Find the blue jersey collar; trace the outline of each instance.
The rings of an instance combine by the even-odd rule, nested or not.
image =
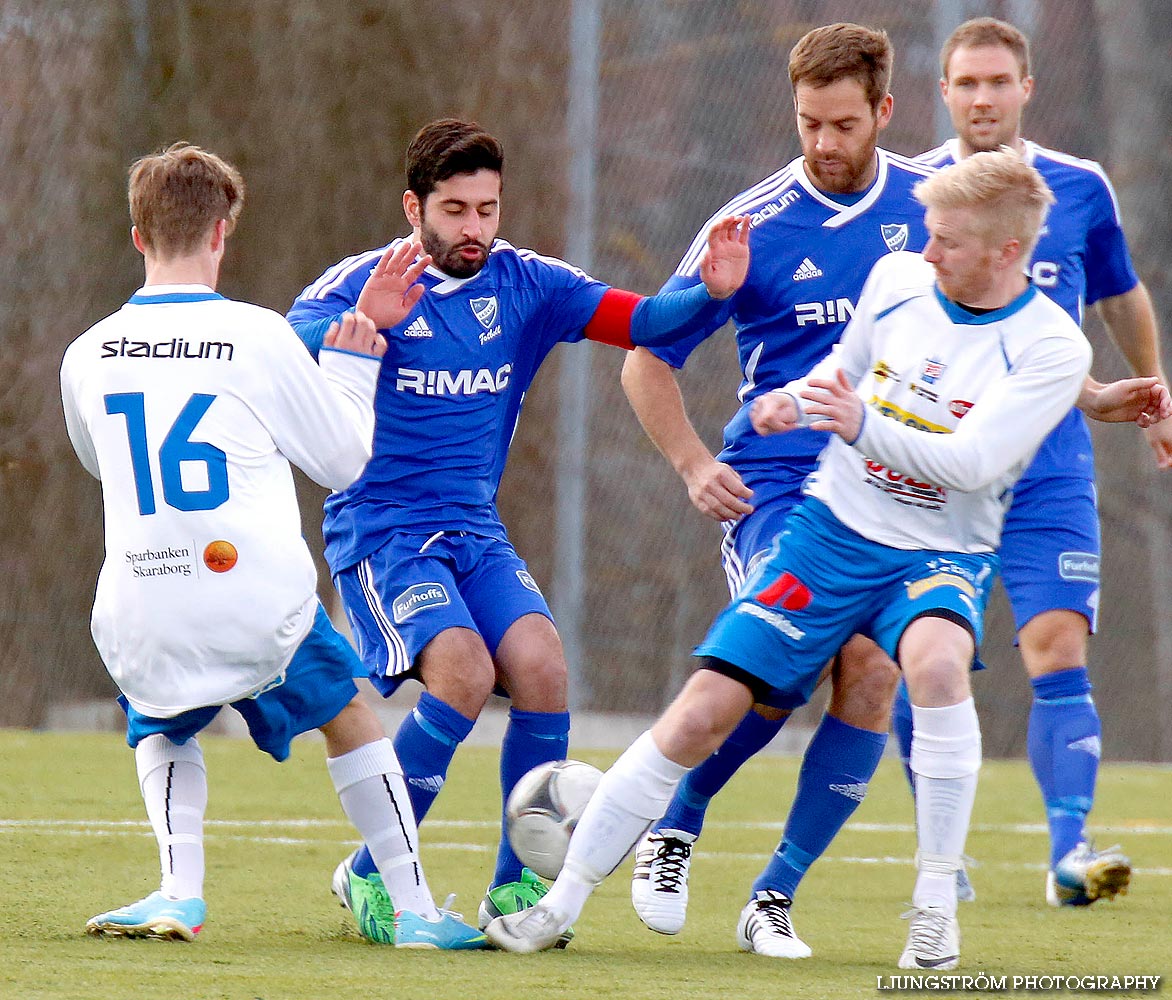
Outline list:
[[[1006,305],[998,309],[979,314],[974,314],[946,297],[940,290],[937,284],[932,287],[937,300],[950,319],[958,325],[984,325],[994,323],[1010,317],[1026,306],[1038,293],[1035,285],[1031,282],[1023,292]]]
[[[136,291],[128,300],[129,304],[138,305],[176,303],[185,303],[216,300],[225,298],[204,284],[161,284],[145,286]]]

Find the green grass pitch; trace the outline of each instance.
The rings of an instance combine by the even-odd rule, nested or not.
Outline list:
[[[629,861],[593,896],[569,950],[529,956],[401,952],[364,943],[328,891],[332,869],[356,841],[333,795],[317,740],[298,740],[291,761],[279,766],[243,741],[204,738],[211,790],[207,834],[207,924],[195,944],[93,939],[82,933],[87,917],[157,888],[157,854],[138,796],[132,755],[119,736],[0,731],[0,997],[27,1000],[306,1000],[552,998],[806,998],[877,997],[881,978],[893,975],[906,930],[900,916],[911,893],[913,840],[910,799],[896,761],[886,759],[855,819],[810,873],[794,906],[795,926],[815,952],[807,961],[789,962],[741,954],[733,931],[749,885],[777,840],[796,779],[797,761],[765,756],[750,763],[715,803],[694,864],[689,922],[681,935],[663,938],[644,929],[629,906]],[[979,899],[962,907],[962,975],[1165,975],[1172,964],[1172,770],[1154,767],[1104,766],[1093,825],[1102,846],[1121,841],[1137,866],[1130,895],[1082,910],[1050,910],[1042,899],[1046,843],[1037,791],[1023,762],[990,762],[984,768],[968,850],[981,864],[972,872]],[[446,787],[422,831],[423,856],[436,900],[456,891],[456,908],[473,916],[492,870],[499,809],[495,751],[465,747],[457,757]],[[576,755],[605,768],[615,754],[577,751]]]

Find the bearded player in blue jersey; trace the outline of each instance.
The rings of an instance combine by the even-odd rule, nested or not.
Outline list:
[[[353,308],[371,318],[389,341],[376,394],[373,458],[354,485],[328,498],[325,510],[326,555],[372,682],[387,697],[408,677],[418,678],[426,688],[394,739],[417,818],[422,821],[443,784],[451,759],[495,688],[512,701],[501,753],[502,799],[533,766],[566,757],[568,744],[567,671],[563,650],[546,600],[509,540],[496,508],[496,494],[525,392],[552,346],[585,338],[623,347],[669,341],[716,316],[744,279],[748,262],[748,218],[731,217],[714,226],[701,267],[702,284],[648,298],[608,287],[561,260],[514,247],[498,238],[503,152],[498,141],[475,124],[446,118],[423,127],[407,149],[404,212],[431,263],[420,279],[425,293],[405,321],[396,322],[403,291],[387,280],[386,269],[401,241],[340,261],[302,292],[287,317],[315,356],[328,327]],[[369,939],[387,942],[394,930],[378,915],[392,910],[366,845],[337,866],[332,887]],[[533,905],[547,889],[517,858],[502,830],[495,873],[479,914],[481,928],[494,917]]]
[[[1131,864],[1118,848],[1095,851],[1084,826],[1093,802],[1101,745],[1101,728],[1087,671],[1088,635],[1094,632],[1098,613],[1100,544],[1091,440],[1084,417],[1076,408],[1048,438],[1015,489],[1001,542],[1002,577],[1015,619],[1018,642],[1034,696],[1028,724],[1027,752],[1046,807],[1051,845],[1045,896],[1051,905],[1083,906],[1127,890]],[[941,91],[957,136],[920,158],[940,168],[978,152],[1010,145],[1041,172],[1057,198],[1032,259],[1031,274],[1034,284],[1081,324],[1085,306],[1095,305],[1113,339],[1136,374],[1163,378],[1159,356],[1157,324],[1149,294],[1133,269],[1112,186],[1098,163],[1041,147],[1020,137],[1021,116],[1033,90],[1028,40],[1015,26],[989,17],[964,22],[947,40],[941,53]],[[1163,421],[1145,430],[1160,467],[1172,466],[1172,432]],[[902,686],[895,711],[895,729],[906,759],[914,726]]]
[[[871,266],[891,252],[924,248],[923,208],[910,193],[927,172],[926,166],[876,147],[878,134],[891,120],[891,46],[885,33],[854,24],[835,24],[812,30],[791,51],[789,68],[803,156],[735,198],[720,211],[746,212],[752,219],[750,276],[714,323],[698,328],[694,337],[669,347],[635,351],[624,364],[623,385],[646,431],[685,482],[694,505],[723,526],[722,560],[732,594],[768,553],[826,442],[826,435],[806,429],[766,438],[755,434],[747,416],[754,400],[805,371],[840,338]],[[755,933],[740,940],[745,949],[775,957],[800,958],[811,954],[794,930],[790,907],[799,883],[861,801],[884,750],[897,674],[894,664],[870,641],[856,637],[841,652],[834,666],[831,704],[806,752],[783,840],[753,887]],[[777,698],[775,703],[757,703],[719,750],[682,780],[666,812],[637,847],[631,899],[643,923],[659,933],[678,934],[685,922],[692,846],[700,833],[709,801],[746,760],[769,743],[787,719],[793,704]],[[729,317],[734,325],[743,375],[738,394],[740,408],[725,429],[723,451],[714,457],[689,422],[672,370],[682,367],[692,349]],[[664,289],[694,286],[704,237],[701,233]],[[1111,409],[1115,401],[1089,385],[1079,403],[1101,419],[1131,419],[1132,413]],[[1142,398],[1155,379],[1129,386]]]
[[[893,52],[886,33],[855,24],[834,24],[809,31],[791,51],[789,65],[802,156],[735,198],[721,210],[750,214],[752,261],[748,278],[717,320],[733,320],[742,371],[738,410],[724,430],[724,449],[715,458],[690,425],[672,369],[682,368],[692,349],[721,326],[719,321],[700,327],[692,338],[669,347],[635,351],[624,365],[623,384],[645,430],[687,484],[693,504],[723,525],[722,561],[732,595],[768,553],[828,437],[810,429],[766,437],[756,434],[748,418],[754,399],[807,372],[839,340],[872,266],[891,252],[922,250],[927,241],[923,208],[911,191],[931,170],[876,146],[879,132],[889,124],[894,103],[889,91]],[[805,757],[783,844],[752,888],[761,932],[741,941],[742,948],[777,957],[804,957],[811,952],[793,930],[789,906],[804,872],[855,810],[884,751],[896,667],[873,642],[855,637],[838,658],[832,701]],[[709,801],[743,762],[771,741],[794,706],[792,701],[759,702],[716,753],[683,779],[666,813],[638,845],[631,898],[640,917],[652,930],[673,935],[685,924],[690,856]],[[689,288],[699,280],[697,268],[709,221],[664,289]]]

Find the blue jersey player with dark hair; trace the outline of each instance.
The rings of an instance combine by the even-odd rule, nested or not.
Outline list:
[[[352,308],[371,318],[389,342],[376,392],[373,456],[356,483],[328,499],[325,510],[326,556],[372,682],[387,696],[407,677],[418,678],[426,688],[394,739],[417,818],[422,821],[444,782],[450,761],[494,689],[506,692],[512,702],[501,752],[502,799],[533,766],[566,757],[569,727],[566,662],[546,599],[509,540],[496,508],[496,495],[525,392],[554,344],[589,339],[623,347],[669,341],[719,313],[744,278],[748,257],[748,218],[729,218],[714,226],[701,267],[703,284],[649,298],[605,286],[571,265],[498,240],[503,153],[498,141],[473,123],[444,118],[421,129],[408,148],[404,212],[431,263],[419,280],[424,292],[403,322],[393,322],[403,291],[386,277],[386,264],[402,240],[338,262],[300,294],[287,317],[314,354],[330,324]],[[380,915],[393,911],[366,845],[337,866],[332,887],[369,939],[386,941],[389,931]],[[538,901],[546,887],[515,856],[502,830],[495,874],[480,910],[480,924]]]
[[[1051,847],[1045,892],[1049,904],[1082,906],[1127,890],[1131,864],[1118,848],[1094,851],[1084,828],[1093,800],[1101,746],[1101,727],[1087,670],[1088,635],[1094,632],[1098,615],[1100,543],[1091,441],[1083,415],[1076,408],[1046,440],[1015,489],[1001,541],[1002,578],[1013,611],[1020,649],[1034,694],[1028,725],[1027,752],[1047,810]],[[943,46],[941,91],[958,136],[919,158],[933,166],[946,166],[979,151],[1011,145],[1042,174],[1057,197],[1031,263],[1032,282],[1081,324],[1085,307],[1094,304],[1130,366],[1138,375],[1164,377],[1160,366],[1157,325],[1149,294],[1134,272],[1111,184],[1098,163],[1047,149],[1020,138],[1021,117],[1033,89],[1027,39],[1013,24],[981,17],[960,25]],[[1146,431],[1160,466],[1172,466],[1172,434],[1162,421]],[[903,690],[896,708],[896,731],[904,750],[910,745],[912,724]]]

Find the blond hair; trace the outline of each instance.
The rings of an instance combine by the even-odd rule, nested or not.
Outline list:
[[[855,79],[862,87],[870,107],[875,111],[889,92],[894,51],[886,32],[851,23],[836,23],[812,30],[802,37],[791,50],[789,61],[789,75],[793,88],[804,82],[819,88],[833,84],[842,79]]]
[[[160,257],[182,256],[193,252],[204,239],[218,219],[227,221],[226,236],[231,233],[243,208],[244,182],[238,170],[221,158],[196,146],[183,142],[176,142],[160,152],[141,157],[129,169],[128,198],[131,217],[144,246]]]
[[[917,200],[928,209],[948,210],[958,208],[972,209],[978,212],[981,235],[992,245],[1015,238],[1022,248],[1022,259],[1028,261],[1036,245],[1048,208],[1056,199],[1039,172],[1011,148],[1003,146],[1000,150],[975,153],[918,183],[913,192]]]
[[[957,49],[996,46],[1006,47],[1016,59],[1023,79],[1030,75],[1030,52],[1028,39],[1020,30],[1010,23],[990,17],[982,17],[966,21],[955,29],[943,45],[940,56],[942,78],[947,80],[950,59]]]

